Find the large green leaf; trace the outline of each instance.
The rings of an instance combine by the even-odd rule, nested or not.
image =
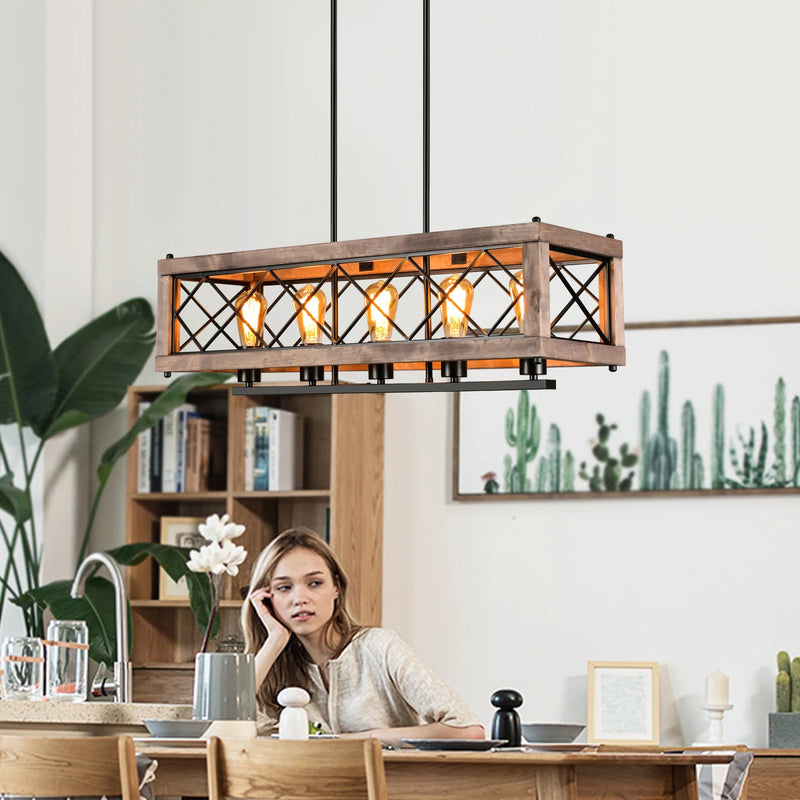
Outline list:
[[[149,302],[142,298],[134,298],[119,305],[82,327],[62,342],[54,352],[58,376],[58,387],[52,415],[46,423],[34,427],[35,433],[46,440],[61,431],[93,420],[113,410],[124,398],[127,388],[137,378],[152,350],[155,340],[153,312]]]
[[[13,485],[13,474],[9,473],[0,477],[0,510],[4,511],[12,516],[17,524],[23,524],[29,520],[32,514],[28,494]]]
[[[121,565],[136,566],[149,556],[153,557],[165,570],[172,579],[176,581],[188,571],[186,564],[189,557],[190,549],[150,542],[141,542],[128,544],[106,551],[110,556]]]
[[[90,658],[111,667],[116,659],[116,633],[114,585],[104,577],[94,576],[87,579],[83,598],[72,598],[70,594],[72,581],[62,580],[53,582],[27,592],[20,598],[16,598],[12,601],[24,608],[36,603],[49,609],[56,619],[85,620],[89,628],[90,642]],[[120,565],[134,566],[150,556],[176,581],[185,576],[189,590],[190,604],[201,632],[205,631],[210,614],[211,602],[210,586],[207,574],[190,572],[187,565],[190,549],[156,543],[133,543],[106,551]],[[218,618],[211,635],[217,636],[220,627]],[[132,627],[129,622],[129,636],[132,641]]]
[[[30,291],[12,263],[0,251],[0,424],[16,424],[35,427],[49,419],[54,405],[57,385],[55,361],[39,310]]]
[[[195,373],[181,376],[170,383],[146,411],[124,435],[104,452],[98,470],[98,476],[101,482],[104,482],[116,461],[129,450],[139,433],[150,428],[168,413],[183,403],[189,391],[194,389],[221,383],[230,378],[228,373]]]
[[[89,655],[92,660],[112,667],[116,657],[116,639],[115,594],[113,584],[104,577],[94,576],[86,580],[83,598],[71,598],[70,593],[72,585],[72,580],[56,581],[31,590],[21,597],[12,601],[21,606],[29,605],[33,601],[48,608],[55,619],[84,620],[88,625],[90,646]],[[132,628],[129,621],[129,639],[132,639]]]
[[[147,555],[152,556],[174,581],[178,581],[182,576],[186,579],[189,595],[190,605],[200,632],[204,634],[211,612],[211,594],[209,576],[205,573],[196,573],[189,570],[187,565],[190,549],[155,543],[132,543],[108,551],[120,564],[133,565],[140,563]],[[220,621],[218,616],[212,630],[212,638],[218,634],[220,627]]]

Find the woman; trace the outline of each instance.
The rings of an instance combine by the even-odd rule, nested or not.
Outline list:
[[[283,532],[262,551],[253,568],[249,596],[241,612],[247,652],[255,653],[257,695],[261,711],[260,732],[275,730],[281,709],[274,699],[285,686],[302,686],[312,697],[307,709],[310,721],[322,723],[323,732],[356,737],[374,737],[390,742],[404,738],[484,738],[484,731],[479,721],[463,701],[416,658],[411,649],[391,630],[360,626],[347,610],[347,579],[332,550],[314,532],[299,527]]]

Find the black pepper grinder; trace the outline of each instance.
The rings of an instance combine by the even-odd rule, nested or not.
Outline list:
[[[519,747],[521,743],[521,724],[519,715],[515,709],[522,705],[523,701],[522,695],[518,691],[511,689],[502,689],[496,691],[491,698],[491,704],[498,709],[493,716],[491,738],[498,740],[506,740],[506,744],[499,746],[504,747]]]

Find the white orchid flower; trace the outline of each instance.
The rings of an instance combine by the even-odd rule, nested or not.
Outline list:
[[[216,542],[202,547],[198,550],[191,550],[189,559],[187,565],[191,571],[198,572],[211,572],[213,566],[217,561],[216,556],[211,546],[219,547]]]
[[[239,565],[243,563],[247,555],[245,548],[230,541],[244,532],[245,526],[230,522],[227,513],[220,517],[215,514],[208,517],[205,523],[198,526],[199,531],[209,542],[198,549],[191,550],[186,564],[192,572],[207,573],[211,592],[211,608],[202,645],[201,652],[205,652],[218,613],[224,573],[233,576],[238,575]]]
[[[239,536],[245,531],[245,526],[229,521],[229,516],[225,513],[221,518],[216,513],[206,518],[205,523],[201,523],[198,527],[199,533],[205,538],[210,541],[220,543]]]
[[[242,546],[236,545],[230,541],[224,541],[221,547],[220,559],[225,571],[228,574],[233,576],[237,575],[239,571],[238,566],[243,563],[247,555],[247,551]]]
[[[225,541],[221,544],[213,541],[197,550],[192,550],[187,565],[193,572],[204,572],[219,575],[226,573],[233,576],[238,574],[238,565],[244,562],[248,552],[241,546],[236,545],[230,541]]]

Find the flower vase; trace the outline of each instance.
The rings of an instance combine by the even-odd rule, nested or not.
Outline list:
[[[256,735],[256,706],[254,656],[249,653],[197,653],[195,660],[193,703],[193,719],[213,720],[203,737],[224,735],[244,738]]]

